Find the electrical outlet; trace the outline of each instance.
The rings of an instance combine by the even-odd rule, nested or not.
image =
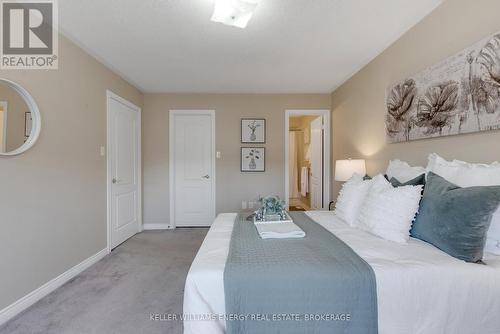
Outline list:
[[[254,207],[254,203],[255,202],[252,201],[248,202],[248,207],[249,209],[253,209]]]
[[[242,209],[247,209],[247,202],[246,201],[242,201]]]

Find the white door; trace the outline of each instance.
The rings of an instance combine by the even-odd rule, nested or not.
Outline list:
[[[112,93],[108,93],[108,180],[109,198],[110,248],[112,249],[140,231],[141,222],[140,205],[140,109],[136,106]]]
[[[215,133],[214,129],[215,121],[215,111],[179,110],[181,111],[171,111],[170,118],[170,152],[171,210],[171,223],[172,227],[189,226],[208,226],[212,224],[215,214]]]
[[[311,156],[311,167],[310,171],[311,175],[310,179],[311,183],[310,188],[311,204],[312,210],[319,210],[323,208],[323,134],[322,117],[318,117],[311,122],[310,154]]]

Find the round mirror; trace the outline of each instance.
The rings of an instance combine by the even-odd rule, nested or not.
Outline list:
[[[32,147],[38,138],[40,131],[41,120],[39,111],[35,102],[31,96],[23,87],[16,83],[5,79],[0,79],[0,155],[7,156],[20,154]]]

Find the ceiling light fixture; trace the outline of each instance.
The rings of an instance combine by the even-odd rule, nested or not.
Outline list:
[[[216,0],[213,14],[211,20],[215,22],[223,23],[223,24],[237,27],[242,28],[246,27],[254,12],[260,0]]]

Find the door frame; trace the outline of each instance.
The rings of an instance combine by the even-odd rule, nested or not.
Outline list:
[[[175,203],[174,201],[175,197],[174,180],[175,176],[174,161],[174,119],[175,115],[209,115],[211,119],[212,143],[211,142],[212,150],[211,154],[212,158],[211,168],[213,176],[211,176],[212,184],[212,202],[211,204],[212,214],[215,218],[216,208],[216,144],[215,119],[216,115],[215,110],[210,110],[204,109],[198,110],[192,109],[186,110],[178,109],[169,110],[169,217],[168,229],[176,229],[175,214]]]
[[[111,194],[112,179],[113,177],[111,167],[111,163],[112,151],[111,147],[110,114],[110,100],[113,99],[123,104],[137,112],[139,121],[138,128],[138,171],[137,169],[138,177],[138,226],[139,224],[138,233],[143,231],[142,209],[142,155],[141,150],[142,146],[141,142],[142,136],[141,132],[142,130],[142,109],[129,101],[114,93],[110,90],[106,90],[106,146],[107,150],[106,155],[106,161],[107,175],[106,179],[107,199],[107,250],[109,254],[112,249],[112,244],[111,235],[112,231],[111,226]]]
[[[285,143],[284,147],[285,153],[284,167],[285,171],[285,197],[286,205],[289,206],[289,166],[288,162],[289,156],[289,141],[290,117],[307,116],[319,116],[323,117],[324,138],[323,139],[323,199],[322,208],[327,209],[330,202],[330,189],[331,157],[331,144],[330,140],[331,136],[331,111],[325,109],[309,110],[291,109],[285,111],[285,128],[284,137]]]
[[[0,149],[0,153],[6,153],[6,148],[7,132],[8,112],[8,102],[6,101],[0,101],[0,106],[2,106],[3,112],[3,131],[2,146]]]

